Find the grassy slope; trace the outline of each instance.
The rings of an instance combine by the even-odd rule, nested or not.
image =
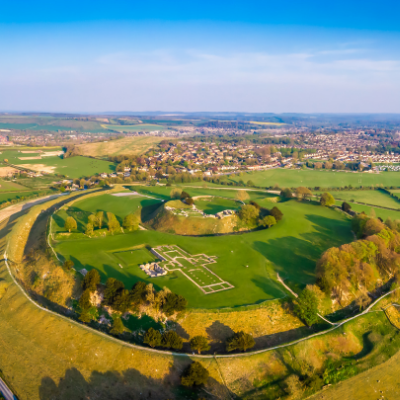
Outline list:
[[[348,185],[357,186],[367,186],[379,184],[386,186],[400,186],[400,174],[396,172],[384,172],[379,174],[344,172],[336,172],[321,170],[317,171],[311,170],[294,170],[273,169],[265,171],[244,173],[243,176],[236,175],[229,179],[236,181],[242,180],[246,182],[249,180],[253,181],[256,186],[273,186],[277,184],[281,187],[295,187],[300,186],[313,187],[317,186],[324,187],[340,187]]]
[[[56,248],[60,254],[73,260],[78,268],[98,269],[104,281],[108,276],[113,276],[124,281],[128,287],[139,280],[150,281],[160,288],[165,285],[188,298],[191,307],[211,308],[243,305],[283,296],[282,288],[276,281],[276,271],[291,284],[302,286],[315,281],[314,270],[316,261],[324,249],[352,241],[352,236],[349,227],[349,221],[338,212],[310,204],[292,201],[278,204],[285,216],[283,221],[271,229],[240,235],[212,237],[186,237],[152,231],[139,231],[127,234],[93,239],[60,242]],[[235,289],[206,296],[197,288],[178,273],[173,273],[161,278],[151,280],[138,268],[120,269],[112,253],[117,250],[143,244],[154,246],[168,244],[176,244],[192,254],[204,253],[218,257],[217,264],[212,264],[211,269],[221,277],[234,285]],[[101,196],[90,200],[90,205],[85,206],[84,201],[74,204],[75,208],[107,210]],[[125,198],[115,198],[116,204],[130,201]],[[261,206],[271,207],[271,203],[260,201]],[[57,225],[63,226],[61,219]]]
[[[91,156],[115,156],[120,154],[127,155],[137,155],[145,153],[154,143],[158,143],[163,140],[169,138],[149,136],[151,137],[138,137],[124,138],[110,141],[78,145],[82,153],[83,154]]]

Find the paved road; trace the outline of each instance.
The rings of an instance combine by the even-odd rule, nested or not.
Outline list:
[[[4,381],[0,378],[0,392],[2,393],[6,400],[15,400],[16,398],[11,391],[7,386]]]

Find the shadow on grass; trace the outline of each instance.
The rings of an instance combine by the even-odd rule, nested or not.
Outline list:
[[[255,241],[252,247],[275,265],[282,278],[289,278],[289,286],[295,289],[302,289],[306,284],[315,283],[315,267],[317,261],[325,250],[332,247],[336,247],[351,241],[350,226],[347,221],[333,219],[313,214],[309,214],[304,217],[313,224],[314,232],[308,232],[300,234],[300,238],[292,236],[287,236],[269,240],[267,242]]]
[[[60,379],[58,384],[50,377],[43,378],[39,389],[39,399],[44,400],[68,400],[105,399],[110,400],[161,399],[197,399],[203,397],[208,397],[206,391],[216,398],[228,398],[232,395],[224,386],[212,378],[209,378],[205,388],[186,388],[180,384],[180,377],[191,361],[189,357],[173,357],[168,373],[159,379],[144,375],[138,370],[131,368],[124,371],[108,371],[104,372],[92,371],[87,380],[77,368],[71,368],[67,370],[64,377]],[[141,357],[140,353],[136,355],[137,359]],[[158,375],[155,370],[153,375]],[[158,365],[154,364],[154,370]]]

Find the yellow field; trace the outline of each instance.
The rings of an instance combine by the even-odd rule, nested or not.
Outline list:
[[[128,137],[116,140],[103,142],[82,144],[77,146],[81,151],[81,154],[88,156],[99,157],[103,156],[130,155],[139,155],[144,153],[153,145],[169,138],[161,137],[147,136],[145,137]]]

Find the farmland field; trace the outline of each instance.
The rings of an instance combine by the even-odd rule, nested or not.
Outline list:
[[[350,185],[354,187],[375,185],[392,186],[396,186],[400,187],[400,173],[396,172],[382,172],[378,174],[374,173],[343,172],[319,170],[287,170],[278,168],[264,171],[242,173],[242,176],[236,175],[231,175],[228,179],[238,182],[242,180],[246,183],[249,179],[257,186],[267,187],[277,185],[282,188],[285,187],[296,187],[300,186],[313,187],[342,187]]]
[[[315,282],[315,263],[323,251],[330,247],[350,242],[352,238],[349,219],[339,212],[316,205],[292,200],[278,205],[284,214],[283,220],[273,228],[239,235],[199,237],[187,237],[147,230],[143,230],[99,238],[63,240],[55,243],[55,248],[62,258],[71,258],[78,270],[95,268],[100,272],[103,282],[110,276],[122,280],[128,288],[139,280],[151,282],[158,288],[165,286],[187,298],[191,308],[214,308],[252,304],[271,299],[285,296],[282,286],[276,281],[276,271],[294,288],[303,288],[306,284]],[[204,254],[217,257],[216,263],[210,265],[210,269],[223,280],[231,284],[236,288],[205,296],[196,286],[192,285],[178,273],[174,272],[162,277],[151,279],[138,268],[121,269],[113,255],[119,251],[128,251],[143,245],[154,247],[162,245],[176,245],[191,255]],[[70,211],[62,210],[54,216],[53,231],[63,231],[64,220],[69,213],[75,216],[81,229],[85,225],[89,213],[96,210],[113,211],[121,221],[123,215],[136,210],[139,204],[143,206],[156,204],[157,200],[138,197],[117,197],[110,195],[101,195],[74,203]],[[271,203],[266,199],[261,199],[258,204],[271,208]],[[155,188],[157,191],[170,188]]]
[[[104,156],[129,155],[139,155],[144,153],[154,144],[156,144],[167,138],[150,136],[151,137],[128,137],[116,140],[84,144],[78,145],[78,146],[82,153],[88,156],[100,157]]]
[[[29,190],[29,189],[15,182],[10,181],[0,180],[0,193],[10,192],[23,191]]]
[[[122,132],[137,132],[144,131],[148,132],[155,131],[165,130],[168,128],[162,125],[150,124],[125,125],[110,125],[106,124],[108,125],[102,125],[103,127],[107,129],[114,130]]]
[[[9,163],[39,172],[44,171],[48,173],[65,175],[66,177],[73,178],[79,178],[92,175],[103,172],[110,173],[115,171],[115,164],[107,161],[99,160],[81,156],[70,157],[65,159],[58,156],[45,156],[40,159],[35,159],[29,160],[25,159],[21,160],[20,158],[40,156],[40,153],[35,153],[29,154],[25,153],[21,153],[16,150],[9,150],[1,152],[0,161],[7,159]]]

